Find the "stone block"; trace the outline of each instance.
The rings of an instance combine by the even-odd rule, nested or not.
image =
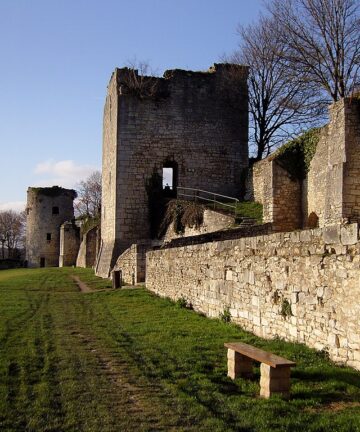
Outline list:
[[[228,375],[231,379],[235,379],[239,377],[251,377],[253,373],[253,363],[251,359],[238,353],[234,350],[228,349],[227,357],[228,359]]]
[[[274,394],[278,394],[288,399],[290,391],[290,367],[285,366],[274,368],[261,362],[260,370],[261,374],[260,383],[260,397],[268,398]]]
[[[328,244],[334,244],[339,242],[340,238],[340,227],[336,225],[332,226],[329,226],[324,228],[323,233],[323,238],[325,243]]]
[[[304,230],[300,232],[300,241],[303,242],[307,242],[311,241],[312,234],[311,236],[311,230]]]
[[[359,239],[359,231],[358,224],[356,223],[355,223],[347,225],[341,226],[340,234],[341,238],[341,241],[342,245],[352,245],[356,244]]]

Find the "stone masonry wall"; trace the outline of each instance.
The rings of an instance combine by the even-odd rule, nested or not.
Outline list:
[[[237,82],[232,81],[228,66],[216,65],[207,72],[195,72],[179,70],[166,71],[163,78],[152,78],[158,89],[155,95],[142,97],[128,86],[129,69],[116,69],[110,81],[104,116],[102,228],[102,242],[97,274],[106,277],[120,254],[138,239],[150,238],[150,232],[146,186],[155,173],[162,176],[163,166],[174,166],[174,186],[197,188],[236,197],[243,193],[241,175],[248,164],[248,112],[247,67],[237,66]]]
[[[205,209],[204,213],[204,217],[203,224],[199,228],[191,227],[185,227],[185,231],[182,235],[175,233],[173,223],[169,226],[164,237],[164,241],[166,242],[176,238],[192,236],[216,231],[228,228],[235,223],[235,218],[232,216],[211,210]]]
[[[99,227],[94,227],[88,231],[84,234],[80,245],[79,250],[76,261],[76,266],[85,268],[89,267],[93,267],[95,264],[97,253],[97,247],[98,235]]]
[[[307,195],[306,197],[307,207],[305,215],[309,218],[310,214],[315,214],[319,219],[319,226],[323,226],[341,222],[343,217],[343,170],[346,159],[345,148],[346,144],[345,137],[345,101],[340,101],[329,107],[330,121],[328,125],[322,129],[316,152],[311,162],[309,172],[307,178]],[[307,220],[305,220],[303,225],[307,226]]]
[[[252,191],[251,195],[253,196],[253,201],[260,203],[264,205],[267,203],[266,196],[266,186],[268,181],[271,174],[271,167],[267,159],[258,162],[253,165],[251,169],[252,179],[249,187],[251,187]]]
[[[269,207],[270,207],[272,212],[273,228],[274,231],[289,231],[301,228],[302,224],[301,201],[301,185],[299,181],[291,178],[287,171],[280,166],[276,161],[271,161],[272,171],[272,201]],[[263,220],[265,222],[270,222],[270,217]]]
[[[98,275],[108,276],[110,271],[110,267],[114,265],[116,259],[120,254],[120,250],[118,245],[114,240],[119,236],[115,226],[116,218],[116,195],[117,181],[118,157],[116,149],[118,136],[118,87],[115,72],[110,79],[104,108],[103,123],[103,138],[102,161],[102,195],[101,218],[101,238],[99,255],[95,270]]]
[[[194,309],[215,318],[229,306],[233,322],[264,338],[280,337],[290,341],[304,343],[319,350],[328,350],[331,359],[360,369],[360,342],[359,327],[360,305],[358,301],[360,294],[360,245],[357,224],[342,225],[288,233],[279,233],[263,236],[151,251],[147,253],[147,271],[146,284],[148,289],[160,295],[176,299],[184,297],[193,305]]]
[[[347,120],[345,125],[346,149],[346,160],[344,172],[344,181],[343,179],[344,190],[343,211],[344,217],[352,221],[360,221],[360,99],[355,99],[349,101],[345,106],[345,116]]]
[[[73,219],[74,215],[73,201],[75,197],[75,191],[56,187],[52,188],[35,188],[29,187],[27,193],[27,206],[26,210],[27,214],[26,235],[26,258],[29,267],[52,266],[59,267],[60,243],[60,226],[66,221]]]
[[[146,253],[151,247],[151,241],[139,241],[138,243],[134,244],[129,248],[122,253],[118,259],[114,267],[114,270],[122,270],[122,282],[128,285],[133,285],[137,283],[145,282],[146,264]]]
[[[283,169],[274,159],[268,158],[256,163],[255,163],[252,170],[253,174],[253,189],[254,201],[259,202],[263,205],[263,219],[264,223],[272,223],[274,231],[288,231],[300,228],[302,224],[301,201],[301,183],[295,179],[292,179],[285,169]]]
[[[59,267],[67,266],[71,266],[75,265],[79,249],[80,241],[80,229],[76,226],[74,222],[65,222],[60,228],[60,248]]]
[[[321,227],[343,222],[345,220],[360,221],[360,100],[345,99],[337,102],[329,107],[330,120],[328,124],[321,129],[320,136],[315,155],[312,159],[307,177],[303,182],[295,181],[291,183],[286,177],[286,173],[282,172],[272,156],[254,164],[252,184],[254,200],[263,203],[264,209],[264,221],[273,223],[275,230],[288,230],[303,227],[311,227],[317,224]]]

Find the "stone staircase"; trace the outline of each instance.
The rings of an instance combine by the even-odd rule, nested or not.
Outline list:
[[[236,216],[235,222],[237,226],[242,228],[245,227],[250,227],[256,225],[257,223],[256,219],[250,217],[242,216],[238,216],[237,218]]]

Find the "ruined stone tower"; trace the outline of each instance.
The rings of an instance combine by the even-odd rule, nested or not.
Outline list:
[[[156,175],[164,178],[165,173],[170,176],[170,187],[175,197],[177,186],[200,189],[237,197],[242,193],[242,174],[248,163],[248,109],[247,68],[242,66],[216,64],[206,72],[196,72],[180,70],[165,71],[163,78],[145,77],[130,69],[116,69],[110,80],[104,111],[103,139],[101,240],[99,257],[96,268],[97,275],[107,277],[119,254],[139,239],[146,239],[150,237],[149,215],[147,186]]]
[[[76,191],[54,186],[55,187],[41,188],[29,187],[27,193],[27,206],[26,210],[27,214],[26,243],[26,259],[29,267],[40,267],[59,266],[60,244],[60,226],[65,222],[74,218],[74,214],[73,201],[76,196]]]

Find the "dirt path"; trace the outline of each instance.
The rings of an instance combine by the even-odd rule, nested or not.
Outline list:
[[[81,292],[86,293],[93,292],[96,291],[92,289],[86,284],[82,281],[81,280],[78,276],[72,275],[71,274],[71,279],[75,281],[75,282],[78,286]]]

